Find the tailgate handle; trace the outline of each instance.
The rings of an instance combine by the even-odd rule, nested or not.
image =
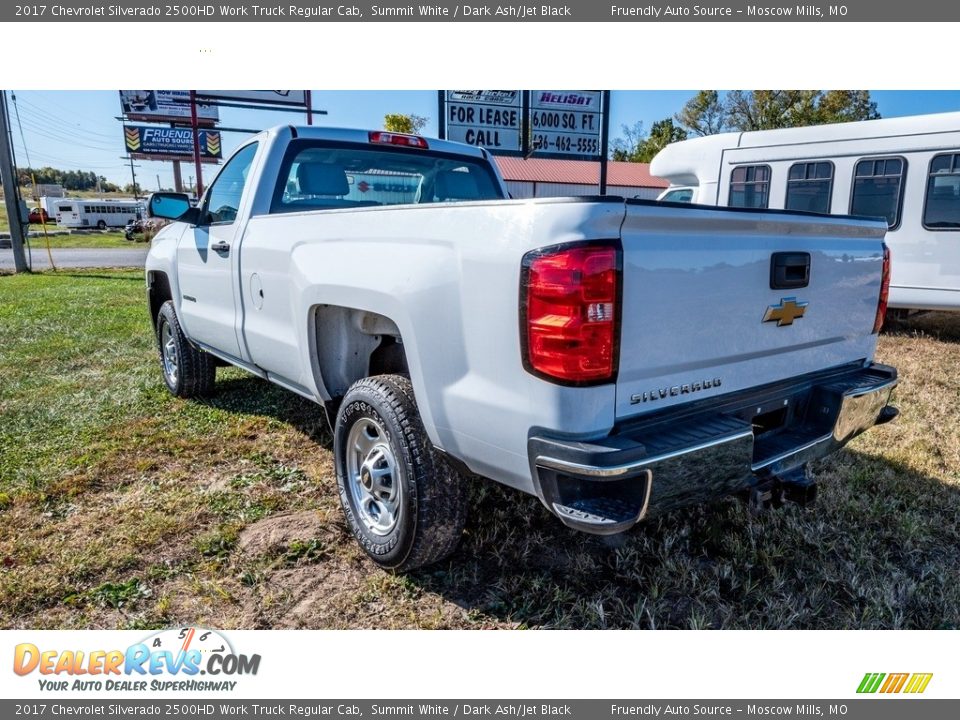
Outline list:
[[[806,287],[809,283],[810,275],[810,254],[806,252],[777,252],[772,254],[770,272],[770,289],[794,289]]]

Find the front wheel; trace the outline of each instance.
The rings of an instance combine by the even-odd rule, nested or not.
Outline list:
[[[164,380],[170,392],[175,396],[187,398],[209,394],[212,390],[215,382],[216,364],[213,356],[193,346],[183,332],[172,301],[167,300],[162,305],[157,317],[156,328],[160,364]]]
[[[408,571],[439,561],[453,552],[461,537],[467,514],[467,489],[465,479],[451,467],[433,447],[422,425],[409,379],[398,375],[381,375],[360,380],[348,390],[337,416],[334,435],[335,460],[340,501],[351,531],[365,552],[381,567],[397,571]]]
[[[106,222],[102,219],[97,222],[97,228],[100,230],[105,230],[107,226]]]

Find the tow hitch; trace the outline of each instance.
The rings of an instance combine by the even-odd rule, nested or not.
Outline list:
[[[764,478],[748,490],[745,494],[745,499],[750,509],[755,512],[761,512],[782,507],[785,501],[794,503],[804,507],[812,505],[815,501],[817,496],[817,484],[806,465],[779,476]]]

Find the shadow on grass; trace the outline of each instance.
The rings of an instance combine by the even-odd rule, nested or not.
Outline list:
[[[847,449],[815,465],[821,499],[810,509],[792,505],[757,516],[734,498],[652,519],[622,536],[607,540],[570,531],[545,510],[536,499],[480,479],[471,480],[471,517],[458,551],[447,561],[408,575],[404,581],[425,596],[438,595],[460,607],[477,624],[493,621],[519,626],[558,628],[745,628],[815,629],[958,628],[960,617],[960,488],[878,456]],[[322,407],[259,379],[248,377],[220,381],[217,395],[201,402],[223,410],[270,417],[292,426],[329,451],[331,440]]]
[[[733,498],[655,518],[612,541],[568,531],[533,499],[491,485],[477,489],[468,534],[455,557],[443,568],[414,575],[416,582],[472,611],[524,626],[572,628],[960,628],[960,493],[956,488],[875,456],[844,452],[816,466],[822,497],[813,508],[788,507],[757,516]]]
[[[883,334],[894,337],[901,336],[909,337],[920,336],[928,336],[944,342],[960,343],[960,313],[954,312],[931,312],[918,313],[902,320],[892,320],[884,325]]]
[[[195,401],[225,411],[272,418],[295,428],[327,450],[332,450],[332,439],[323,407],[311,401],[255,376],[245,374],[241,377],[217,380],[215,395]]]

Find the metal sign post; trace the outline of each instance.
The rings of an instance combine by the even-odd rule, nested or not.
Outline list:
[[[197,110],[197,100],[196,91],[190,90],[190,97],[191,121],[191,127],[193,131],[193,151],[196,175],[196,195],[199,200],[203,191],[202,172],[202,168],[199,139],[199,130]]]
[[[0,91],[0,180],[3,186],[16,272],[27,272],[29,268],[24,250],[23,227],[21,223],[21,218],[17,177],[14,170],[5,91]]]

